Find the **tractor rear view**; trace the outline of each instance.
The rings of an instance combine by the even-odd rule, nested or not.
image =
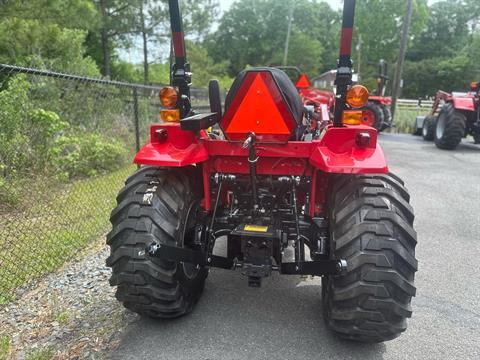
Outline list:
[[[187,60],[178,0],[169,0],[175,60],[171,74],[172,84],[160,91],[162,123],[151,125],[150,140],[137,154],[134,161],[142,167],[127,180],[117,199],[118,206],[111,213],[112,231],[106,236],[111,252],[106,264],[112,268],[111,285],[116,287],[116,297],[127,308],[140,314],[156,318],[175,318],[191,312],[200,297],[210,268],[239,269],[251,287],[258,287],[275,272],[282,275],[309,275],[322,277],[322,308],[326,325],[339,336],[356,341],[379,342],[393,339],[407,329],[406,319],[412,315],[411,300],[415,294],[414,277],[418,265],[415,257],[416,233],[413,228],[414,214],[403,181],[389,171],[374,128],[362,125],[362,108],[368,100],[368,90],[359,85],[352,86],[352,63],[350,58],[355,0],[345,0],[333,120],[327,120],[307,110],[295,86],[282,70],[266,67],[252,68],[239,72],[222,107],[218,81],[212,80],[209,87],[211,113],[196,114],[190,103],[191,72]],[[220,255],[212,250],[221,237],[227,244],[225,254]]]
[[[480,143],[480,108],[479,83],[474,81],[471,85],[471,92],[462,94],[452,93],[452,94],[442,91],[437,92],[430,114],[425,117],[417,117],[416,122],[417,129],[421,129],[421,133],[424,139],[428,141],[434,141],[436,146],[441,149],[451,150],[456,148],[460,143],[463,137],[472,135],[476,144]]]

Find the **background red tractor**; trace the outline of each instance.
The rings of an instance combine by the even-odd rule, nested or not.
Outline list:
[[[377,78],[377,90],[369,96],[369,100],[363,109],[364,119],[364,124],[374,127],[380,132],[392,126],[392,117],[390,108],[391,104],[391,97],[385,97],[386,84],[388,80],[387,71],[387,62],[382,59],[379,63],[379,72]]]
[[[335,95],[333,92],[326,90],[321,90],[313,87],[307,74],[302,72],[297,66],[277,66],[277,68],[285,72],[296,86],[303,103],[307,107],[313,107],[313,111],[321,115],[322,120],[328,121],[332,118],[335,101]]]
[[[345,0],[339,64],[336,81],[337,90],[333,121],[310,117],[293,83],[283,71],[273,68],[253,68],[241,72],[235,80],[222,107],[218,82],[213,80],[209,87],[211,113],[197,114],[191,109],[189,87],[191,76],[186,54],[178,0],[169,0],[175,62],[171,74],[172,84],[160,91],[162,123],[152,125],[148,143],[136,154],[135,163],[142,167],[130,177],[117,197],[118,206],[111,213],[112,230],[106,239],[112,251],[106,263],[113,269],[110,284],[117,287],[116,296],[126,307],[137,313],[157,318],[175,318],[190,312],[200,297],[210,268],[240,269],[250,285],[256,287],[274,272],[286,275],[321,275],[324,319],[328,327],[344,338],[360,341],[375,342],[393,339],[406,329],[406,319],[411,316],[411,298],[415,295],[414,276],[418,266],[415,257],[416,234],[413,228],[414,215],[403,181],[389,172],[375,129],[362,125],[362,107],[368,100],[368,91],[360,85],[352,86],[352,63],[350,58],[355,0]],[[222,243],[226,244],[223,255],[218,254]]]
[[[463,138],[469,135],[472,135],[476,144],[480,143],[480,108],[479,83],[473,82],[471,85],[471,91],[467,93],[449,93],[442,91],[437,92],[430,114],[425,117],[417,117],[416,122],[417,133],[421,133],[425,141],[432,141],[433,140],[438,148],[450,150],[456,148]]]

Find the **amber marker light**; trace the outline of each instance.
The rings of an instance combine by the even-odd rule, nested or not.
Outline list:
[[[344,125],[359,125],[362,123],[363,115],[362,111],[357,111],[347,110],[343,112],[343,119],[342,121]]]
[[[179,122],[180,120],[180,110],[178,109],[170,109],[166,110],[161,110],[160,112],[160,116],[163,121],[168,122]]]
[[[348,91],[346,96],[346,100],[347,104],[351,106],[353,108],[358,108],[362,107],[367,103],[369,95],[367,88],[361,85],[353,85]]]
[[[165,107],[170,109],[175,107],[177,103],[178,99],[178,94],[177,90],[173,87],[169,86],[163,87],[160,91],[159,95],[161,104]]]

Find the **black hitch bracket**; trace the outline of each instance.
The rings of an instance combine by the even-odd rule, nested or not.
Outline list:
[[[340,275],[346,271],[347,267],[347,262],[344,260],[317,260],[315,261],[308,261],[302,262],[282,263],[280,267],[280,273],[290,275],[311,275],[315,276],[332,275]]]
[[[146,252],[149,256],[158,258],[169,261],[182,262],[189,263],[200,266],[207,266],[225,269],[231,269],[235,268],[234,260],[215,255],[206,256],[208,255],[202,251],[183,248],[162,244],[155,242],[146,247]]]

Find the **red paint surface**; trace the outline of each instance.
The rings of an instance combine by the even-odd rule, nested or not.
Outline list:
[[[453,104],[455,109],[470,111],[475,111],[474,97],[470,95],[466,95],[461,97],[453,96]]]
[[[375,123],[375,115],[373,112],[373,111],[366,109],[367,110],[362,110],[362,120],[364,125],[369,126],[373,126]]]
[[[151,141],[146,144],[135,156],[134,163],[146,165],[180,167],[202,162],[208,159],[208,154],[203,144],[200,143],[192,132],[181,130],[179,123],[173,124],[157,124],[151,126]],[[154,135],[155,130],[164,128],[167,132],[167,139],[160,143]]]
[[[340,55],[350,55],[351,51],[352,38],[353,32],[352,28],[343,28],[342,31],[341,38],[340,51]]]
[[[310,142],[292,141],[284,143],[261,143],[256,146],[256,153],[259,157],[257,164],[257,171],[259,175],[291,175],[312,177],[311,202],[308,211],[311,216],[322,211],[328,185],[326,173],[386,173],[388,170],[382,150],[377,143],[377,133],[375,129],[362,125],[339,128],[328,127],[320,140]],[[192,132],[180,130],[180,124],[157,124],[151,126],[152,141],[148,142],[138,153],[134,160],[136,164],[173,167],[180,167],[196,164],[202,166],[203,190],[206,195],[202,201],[202,207],[207,211],[211,211],[212,206],[210,195],[210,178],[213,173],[249,174],[248,150],[242,148],[242,142],[209,139],[204,132],[200,132],[198,137]],[[372,138],[368,147],[364,149],[359,148],[355,143],[355,138],[359,132],[368,132]],[[159,142],[153,135],[156,129],[164,129],[167,133],[167,139],[163,142]]]
[[[391,102],[391,97],[386,97],[380,96],[370,95],[368,99],[370,101],[379,103],[385,105],[390,106],[392,101]]]
[[[184,42],[183,33],[181,32],[173,32],[172,35],[174,50],[175,56],[178,57],[185,57],[185,46]]]

